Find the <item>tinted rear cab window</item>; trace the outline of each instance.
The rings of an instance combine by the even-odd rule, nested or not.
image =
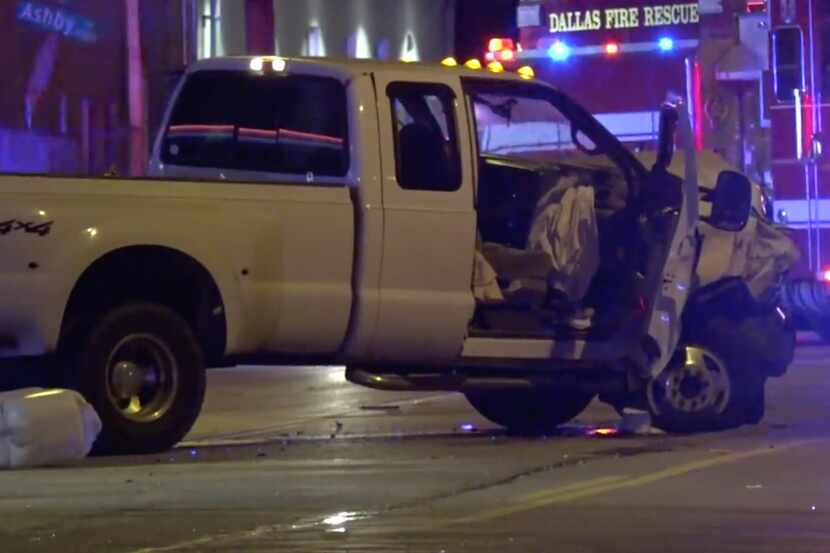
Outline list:
[[[454,113],[455,96],[451,88],[444,85],[419,83],[396,82],[389,85],[387,93],[392,104],[398,182],[402,188],[412,190],[448,192],[458,190],[461,185],[461,168]]]
[[[263,75],[234,71],[201,71],[190,76],[184,86],[175,106],[162,146],[161,160],[170,165],[258,172],[298,174],[309,176],[341,177],[347,174],[349,167],[347,136],[347,105],[345,87],[333,78],[295,75]]]

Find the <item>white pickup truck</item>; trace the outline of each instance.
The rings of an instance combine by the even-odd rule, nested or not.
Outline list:
[[[253,357],[284,362],[322,361],[346,364],[350,380],[383,389],[445,389],[463,391],[486,417],[519,430],[545,430],[575,417],[598,392],[636,392],[665,370],[678,348],[684,306],[691,291],[698,248],[698,190],[693,148],[686,149],[686,181],[669,174],[678,112],[665,107],[661,155],[654,168],[646,168],[575,101],[529,76],[433,65],[266,58],[209,59],[190,68],[178,87],[154,147],[150,179],[74,178],[9,175],[0,180],[0,371],[24,370],[28,361],[54,362],[56,382],[82,391],[105,422],[98,451],[143,452],[169,448],[187,433],[199,413],[205,389],[205,368]],[[479,295],[475,287],[488,246],[513,256],[515,273],[540,254],[526,245],[543,182],[563,183],[566,176],[593,189],[599,256],[578,302],[564,301],[560,295],[507,294],[522,288],[520,278],[498,276],[499,293]],[[717,195],[709,223],[729,229],[741,227],[749,212],[741,193]],[[724,187],[741,191],[745,178],[724,174]],[[733,411],[743,396],[735,392],[719,408]],[[679,136],[690,135],[681,113]]]

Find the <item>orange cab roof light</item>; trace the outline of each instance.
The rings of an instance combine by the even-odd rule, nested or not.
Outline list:
[[[496,73],[500,73],[504,72],[504,66],[498,61],[493,61],[488,64],[487,67],[490,72]]]
[[[517,72],[521,78],[526,79],[533,79],[535,76],[535,72],[533,68],[529,66],[524,66],[519,68]]]

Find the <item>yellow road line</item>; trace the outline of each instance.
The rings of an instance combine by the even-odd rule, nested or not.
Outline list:
[[[566,493],[570,493],[578,490],[592,488],[596,486],[606,485],[624,480],[627,476],[617,475],[612,475],[608,476],[600,477],[586,481],[575,482],[570,484],[537,492],[519,497],[518,503],[527,503],[541,501]]]
[[[625,489],[640,487],[666,479],[684,476],[690,473],[758,457],[780,453],[817,443],[824,440],[805,440],[777,446],[730,453],[720,453],[716,456],[675,466],[659,471],[639,476],[606,476],[564,485],[518,497],[515,503],[503,507],[484,510],[470,515],[440,522],[433,520],[422,526],[411,526],[406,530],[391,526],[387,526],[382,523],[360,528],[360,536],[398,534],[402,532],[430,532],[438,529],[461,524],[482,523],[546,507],[568,503]],[[165,546],[144,548],[132,551],[132,553],[170,553],[209,545],[226,544],[238,545],[243,542],[292,530],[292,526],[284,524],[262,526],[239,532],[206,536]],[[318,523],[309,525],[314,527],[323,525]]]
[[[595,489],[599,489],[619,482],[626,478],[623,476],[607,476],[586,481],[582,481],[524,496],[511,505],[484,511],[465,517],[446,521],[443,525],[450,525],[466,523],[482,522],[501,518],[535,509],[559,502],[560,498],[569,497],[573,494]]]
[[[684,476],[690,473],[714,467],[733,463],[748,459],[774,454],[816,443],[817,439],[792,443],[775,447],[769,447],[720,455],[716,457],[694,461],[645,475],[629,477],[611,476],[580,482],[543,491],[520,498],[518,503],[508,506],[485,510],[467,516],[449,520],[439,525],[446,526],[461,524],[481,523],[550,506],[568,503],[625,489],[640,487],[666,479]]]

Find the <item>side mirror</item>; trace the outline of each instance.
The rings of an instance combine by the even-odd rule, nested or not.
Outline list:
[[[746,226],[752,209],[752,184],[746,176],[740,173],[732,171],[722,171],[719,176],[715,189],[705,193],[703,199],[712,202],[711,215],[700,219],[716,228],[724,231],[739,232]]]
[[[679,115],[676,108],[670,104],[666,104],[661,108],[661,112],[659,126],[659,143],[657,160],[654,168],[660,170],[667,170],[672,162],[675,150],[675,137],[679,119]]]

